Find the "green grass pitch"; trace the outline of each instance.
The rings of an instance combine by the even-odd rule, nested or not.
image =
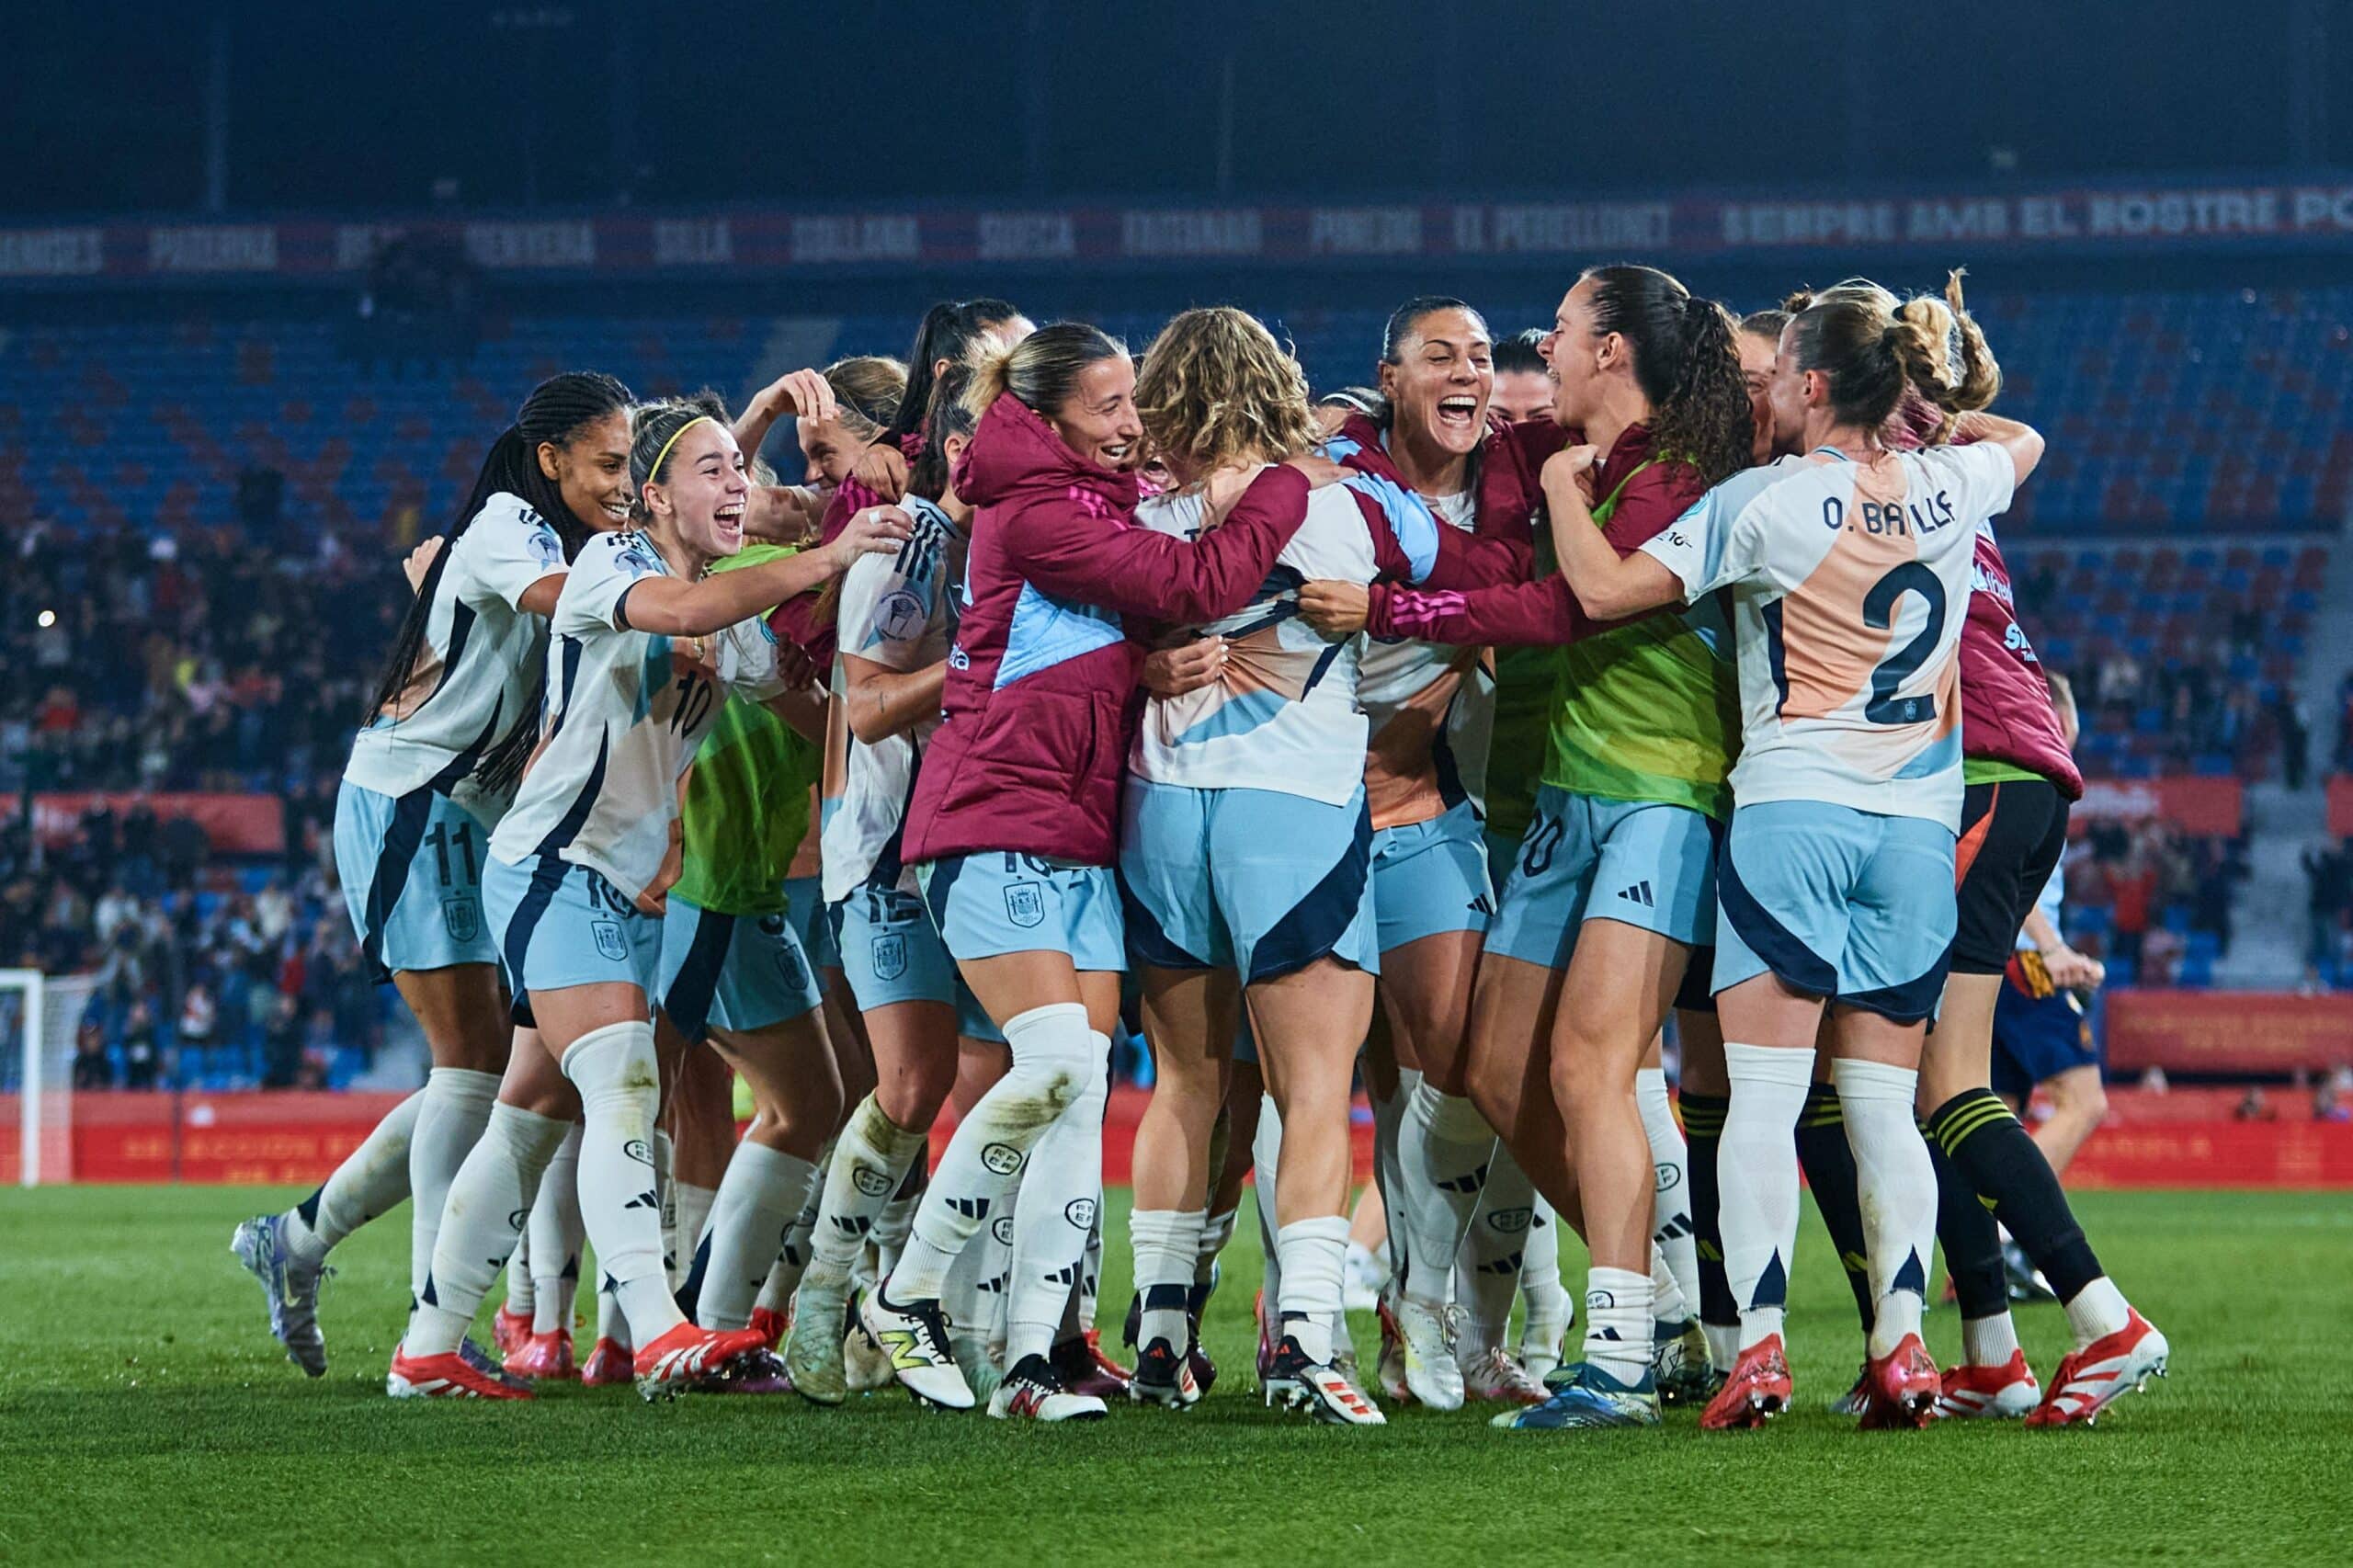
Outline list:
[[[259,1293],[225,1248],[233,1221],[288,1195],[253,1190],[91,1187],[0,1193],[0,1562],[286,1563],[629,1562],[936,1564],[1196,1562],[1245,1563],[1927,1562],[2353,1562],[2353,1374],[2341,1316],[2353,1286],[2353,1201],[2341,1194],[2092,1194],[2080,1210],[2109,1266],[2173,1340],[2173,1377],[2116,1405],[2097,1429],[2032,1434],[2011,1425],[1861,1436],[1820,1407],[1851,1378],[1858,1352],[1851,1306],[1812,1216],[1801,1245],[1791,1330],[1799,1409],[1760,1434],[1699,1437],[1686,1412],[1656,1432],[1539,1435],[1489,1431],[1484,1413],[1396,1413],[1382,1431],[1314,1429],[1265,1410],[1251,1389],[1249,1307],[1259,1256],[1255,1235],[1237,1237],[1207,1331],[1223,1375],[1209,1401],[1187,1415],[1124,1408],[1090,1427],[1037,1428],[920,1413],[894,1391],[827,1413],[790,1398],[696,1398],[649,1407],[627,1391],[562,1390],[532,1404],[392,1403],[381,1390],[403,1302],[405,1210],[353,1239],[323,1296],[330,1374],[305,1381],[267,1337]],[[2029,1355],[2046,1375],[2065,1344],[2063,1315],[2046,1304],[2020,1313]],[[1114,1228],[1103,1314],[1114,1325],[1129,1294],[1123,1228]],[[1959,1331],[1949,1308],[1931,1315],[1932,1346],[1949,1358]]]

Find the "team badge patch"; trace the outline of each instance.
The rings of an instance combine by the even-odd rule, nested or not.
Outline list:
[[[452,896],[442,900],[446,928],[452,940],[460,943],[470,943],[477,939],[481,933],[481,914],[478,898],[467,896]]]
[[[1495,1210],[1487,1216],[1487,1223],[1492,1230],[1500,1234],[1512,1234],[1526,1231],[1529,1226],[1534,1210],[1527,1206]]]
[[[876,617],[877,629],[882,640],[899,642],[911,640],[921,633],[927,619],[927,612],[922,600],[914,593],[902,589],[885,596],[877,607]]]
[[[1003,890],[1007,916],[1015,926],[1026,928],[1039,926],[1042,922],[1045,915],[1043,891],[1040,884],[1033,881],[1021,881],[1007,886]]]
[[[893,933],[875,937],[871,941],[871,964],[877,978],[882,981],[894,981],[905,973],[907,959],[904,935]]]
[[[982,1162],[986,1169],[998,1176],[1010,1176],[1021,1168],[1026,1157],[1019,1149],[1005,1142],[992,1142],[984,1146],[982,1154]]]
[[[608,960],[616,962],[625,961],[630,954],[626,937],[618,924],[608,920],[597,920],[590,923],[596,947],[599,954]]]

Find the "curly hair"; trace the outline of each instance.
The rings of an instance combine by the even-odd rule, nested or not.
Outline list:
[[[1140,417],[1153,449],[1197,476],[1242,460],[1279,461],[1307,449],[1320,437],[1303,370],[1263,324],[1246,312],[1230,306],[1189,310],[1172,319],[1148,349],[1140,367],[1135,395]]]
[[[1654,451],[1691,466],[1709,486],[1750,465],[1755,418],[1739,363],[1733,317],[1720,303],[1693,295],[1679,280],[1654,267],[1624,264],[1588,268],[1579,281],[1592,284],[1593,334],[1621,333],[1632,347],[1634,380],[1652,410],[1649,425]]]

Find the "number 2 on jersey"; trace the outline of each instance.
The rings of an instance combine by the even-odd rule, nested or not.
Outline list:
[[[1871,672],[1871,697],[1864,710],[1870,722],[1889,725],[1926,722],[1936,718],[1935,699],[1931,693],[1899,699],[1894,693],[1927,661],[1941,636],[1948,608],[1943,586],[1930,567],[1915,560],[1897,566],[1880,579],[1863,598],[1864,625],[1881,631],[1892,628],[1895,606],[1906,592],[1918,593],[1928,609],[1925,624],[1911,641],[1883,659]]]
[[[1931,568],[1916,560],[1898,565],[1881,578],[1865,595],[1862,606],[1863,625],[1876,631],[1891,630],[1896,606],[1905,593],[1917,593],[1927,604],[1927,616],[1920,631],[1902,647],[1892,652],[1872,669],[1864,718],[1873,724],[1900,725],[1929,722],[1936,717],[1935,698],[1929,694],[1900,698],[1895,693],[1927,660],[1941,637],[1948,611],[1944,587]],[[1776,599],[1761,607],[1761,617],[1767,632],[1770,665],[1780,699],[1779,712],[1785,716],[1790,695],[1783,630],[1783,601]]]

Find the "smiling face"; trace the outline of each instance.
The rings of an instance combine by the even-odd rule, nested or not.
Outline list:
[[[1049,415],[1064,443],[1083,458],[1106,469],[1122,471],[1132,465],[1141,451],[1142,428],[1134,400],[1135,367],[1131,358],[1123,354],[1090,362],[1076,374],[1074,392]]]
[[[1615,332],[1597,335],[1594,298],[1597,286],[1592,278],[1582,279],[1565,295],[1557,309],[1553,329],[1540,346],[1554,381],[1553,418],[1563,426],[1582,428],[1601,405],[1602,393],[1612,377],[1631,375],[1631,352],[1622,335]]]
[[[659,479],[650,479],[644,488],[646,504],[658,528],[667,530],[691,553],[706,560],[733,555],[743,547],[744,517],[750,487],[747,465],[730,429],[708,418],[682,433],[663,464]]]
[[[823,420],[801,418],[796,421],[796,436],[806,464],[808,482],[830,488],[837,487],[850,476],[860,455],[871,445],[871,438],[853,434],[841,419]]]
[[[536,454],[542,474],[557,485],[564,505],[583,526],[599,532],[627,526],[631,496],[628,470],[629,422],[626,412],[617,410],[577,429],[563,443],[541,442]]]
[[[1418,317],[1397,347],[1395,361],[1384,361],[1379,368],[1380,384],[1391,405],[1393,433],[1404,441],[1426,443],[1456,458],[1469,455],[1484,437],[1487,409],[1495,390],[1491,338],[1483,323],[1474,312],[1449,307]]]

